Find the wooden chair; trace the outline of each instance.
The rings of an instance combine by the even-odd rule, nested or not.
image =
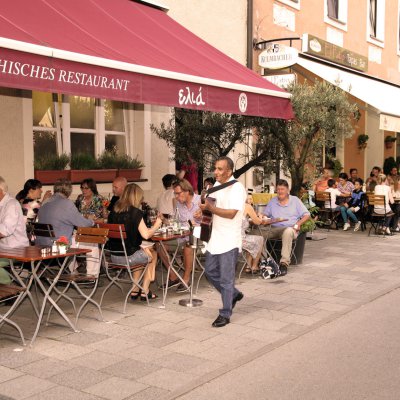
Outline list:
[[[126,307],[133,286],[137,286],[140,290],[144,291],[144,289],[141,285],[141,282],[148,268],[148,263],[146,264],[129,265],[128,256],[126,249],[125,242],[127,237],[124,224],[113,224],[99,223],[98,226],[108,230],[108,239],[121,242],[122,251],[111,250],[108,245],[104,250],[104,263],[106,275],[110,282],[104,289],[100,301],[100,306],[102,303],[106,292],[115,284],[124,294],[124,290],[122,284],[129,284],[129,289],[124,297],[123,313],[126,313]],[[112,256],[121,256],[125,258],[125,263],[116,263],[111,260]],[[140,275],[138,279],[134,278],[134,271],[140,271]],[[149,301],[146,296],[147,304],[150,305]]]
[[[23,295],[25,291],[23,287],[12,284],[0,284],[0,305],[7,305],[8,302],[12,302],[11,306],[8,310],[4,310],[5,306],[0,308],[0,327],[5,323],[9,325],[14,327],[18,332],[21,338],[23,344],[25,347],[25,341],[23,333],[21,329],[18,324],[11,320],[10,317],[16,309],[20,303],[20,299]]]
[[[323,191],[317,191],[315,194],[315,202],[319,209],[319,214],[322,218],[320,219],[326,224],[324,225],[328,227],[328,231],[331,228],[333,223],[335,224],[335,228],[338,229],[338,224],[337,220],[340,214],[340,211],[335,211],[331,207],[331,193]],[[329,207],[326,206],[329,205]]]
[[[74,273],[62,274],[57,282],[66,285],[62,291],[57,288],[54,289],[58,294],[56,301],[57,303],[62,297],[71,303],[76,313],[76,325],[82,311],[87,304],[91,303],[98,309],[101,319],[104,320],[100,304],[95,301],[93,297],[98,285],[98,275],[93,275]],[[89,253],[82,256],[75,257],[73,261],[75,265],[78,259],[82,259],[87,262],[90,261],[99,263],[99,270],[103,257],[104,247],[108,239],[108,229],[102,228],[79,227],[75,236],[76,247],[85,247],[85,245],[95,245],[100,246],[98,255]],[[84,300],[77,312],[76,310],[75,303],[66,293],[72,286]],[[88,294],[83,293],[84,288],[89,288],[90,290]],[[49,309],[47,321],[49,319],[52,307]],[[51,282],[51,277],[47,279]]]
[[[379,229],[382,231],[384,236],[386,235],[385,223],[387,219],[393,217],[394,215],[393,211],[387,212],[386,209],[386,200],[385,195],[378,195],[371,193],[367,194],[368,202],[369,214],[368,214],[371,225],[368,234],[369,237],[373,227],[376,235]],[[375,212],[375,207],[379,207],[384,213],[380,214]]]

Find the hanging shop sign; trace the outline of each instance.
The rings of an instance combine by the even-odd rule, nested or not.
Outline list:
[[[303,35],[302,44],[302,52],[320,58],[363,72],[367,72],[368,68],[368,58],[346,49],[328,42],[315,36],[307,33]]]
[[[295,64],[298,58],[298,50],[280,43],[271,43],[267,45],[265,50],[261,52],[259,56],[258,61],[259,66],[264,68],[271,69],[280,69],[288,67]]]
[[[386,114],[380,114],[380,122],[379,129],[389,131],[396,132],[400,132],[400,118],[395,116],[391,116]]]
[[[282,88],[285,88],[290,84],[296,81],[296,75],[294,74],[282,74],[278,75],[271,75],[265,76],[263,77],[272,83]]]

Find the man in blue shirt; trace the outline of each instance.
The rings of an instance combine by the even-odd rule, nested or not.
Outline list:
[[[278,218],[283,220],[273,224],[270,230],[268,230],[268,239],[282,239],[282,247],[280,263],[281,274],[284,275],[287,273],[287,268],[289,265],[293,239],[296,238],[300,230],[302,224],[310,218],[310,213],[298,197],[289,194],[289,186],[286,180],[280,179],[277,183],[277,197],[272,198],[266,207],[264,213],[266,216],[274,219]]]

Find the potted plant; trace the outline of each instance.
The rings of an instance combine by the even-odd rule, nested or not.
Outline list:
[[[58,179],[62,178],[66,179],[70,179],[70,171],[65,169],[68,165],[70,161],[70,157],[64,153],[60,155],[56,154],[51,154],[49,153],[36,157],[34,163],[34,177],[39,180],[43,184],[52,184]]]
[[[387,136],[386,136],[384,140],[385,144],[385,147],[388,149],[392,148],[394,143],[397,139],[396,137],[389,135]]]
[[[360,149],[365,149],[367,147],[367,143],[369,138],[369,136],[365,134],[360,134],[357,139],[358,143],[359,150]]]
[[[129,181],[137,180],[141,178],[141,172],[144,165],[138,158],[138,155],[134,158],[127,155],[119,156],[118,172],[117,175],[124,177]]]
[[[91,178],[98,182],[112,182],[116,176],[117,170],[115,169],[103,169],[96,159],[92,155],[84,153],[78,153],[71,156],[71,179],[72,183],[77,183],[81,182],[85,179]]]
[[[66,236],[62,236],[58,238],[55,243],[56,243],[58,250],[59,253],[62,254],[66,254],[70,244],[68,239]]]

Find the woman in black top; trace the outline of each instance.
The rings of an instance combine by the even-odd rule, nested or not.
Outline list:
[[[137,185],[133,183],[126,186],[122,195],[115,205],[108,218],[108,223],[119,224],[124,224],[127,236],[125,243],[129,264],[133,265],[149,263],[148,268],[143,278],[142,286],[146,292],[141,294],[139,290],[135,285],[132,289],[131,296],[133,300],[140,296],[142,301],[146,301],[146,297],[150,300],[158,297],[149,290],[149,286],[155,275],[155,269],[157,258],[157,252],[151,247],[141,248],[142,240],[151,238],[155,232],[162,225],[162,221],[159,216],[151,228],[148,229],[143,219],[143,213],[139,208],[143,200],[143,190]],[[120,240],[114,239],[110,239],[108,245],[111,251],[122,251],[123,248]],[[111,261],[117,263],[126,263],[125,256],[117,256],[111,255]],[[135,281],[140,277],[140,271],[133,271]]]

